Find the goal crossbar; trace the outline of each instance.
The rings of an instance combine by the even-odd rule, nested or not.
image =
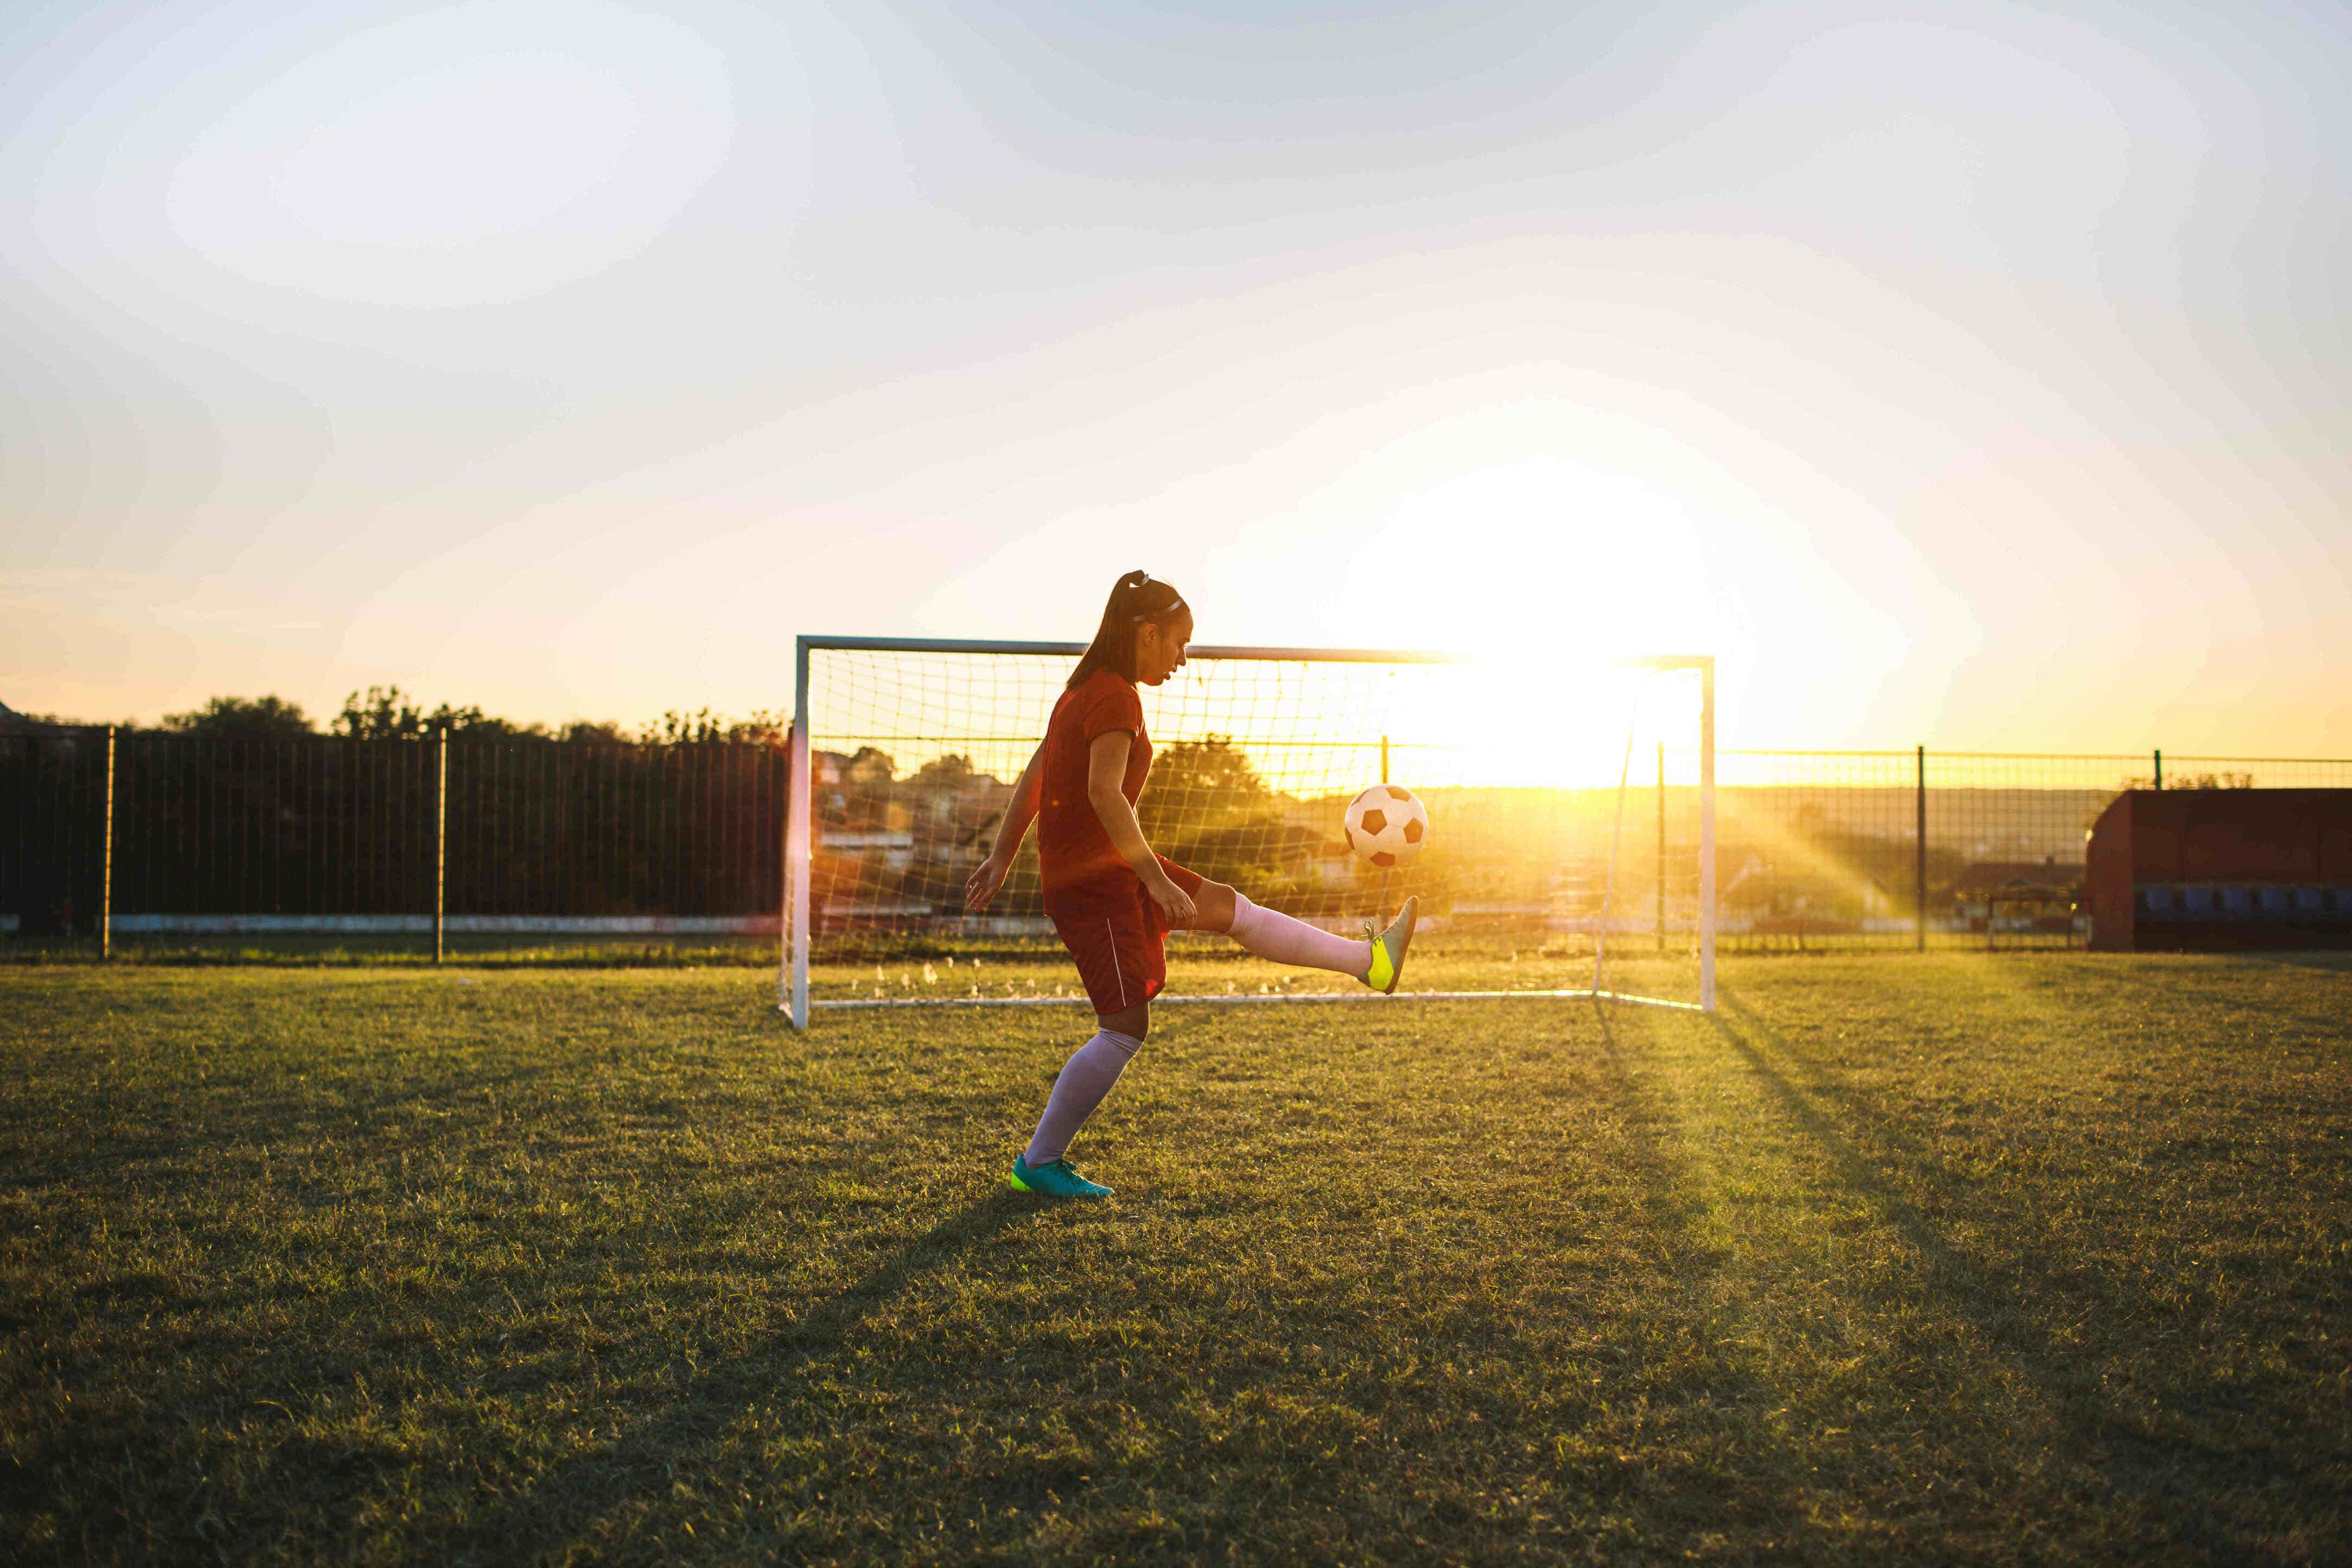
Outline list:
[[[814,1009],[1086,1005],[1084,997],[814,998],[810,996],[811,857],[813,840],[811,655],[830,651],[1079,658],[1088,644],[1065,642],[802,635],[796,638],[793,723],[790,733],[782,925],[787,936],[780,978],[780,1009],[795,1030],[808,1028]],[[1651,672],[1689,671],[1699,677],[1698,792],[1699,827],[1696,925],[1699,967],[1697,1001],[1686,1002],[1599,988],[1340,993],[1163,995],[1154,999],[1164,1004],[1375,1002],[1411,1000],[1585,999],[1713,1013],[1716,1008],[1716,664],[1713,654],[1618,655],[1606,661],[1616,667]],[[1187,656],[1200,660],[1408,665],[1462,665],[1481,663],[1479,655],[1445,651],[1194,644]]]
[[[831,651],[1005,654],[1079,657],[1089,645],[1082,643],[803,635],[796,640],[803,666],[807,653]],[[1470,664],[1481,662],[1478,656],[1459,652],[1213,644],[1188,644],[1188,658],[1287,662],[1422,664]],[[1622,668],[1713,670],[1714,656],[1695,654],[1616,655],[1607,661]]]

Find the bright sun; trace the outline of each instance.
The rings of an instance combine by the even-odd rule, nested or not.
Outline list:
[[[1444,757],[1428,755],[1425,764],[1463,777],[1424,779],[1423,783],[1593,784],[1614,781],[1625,763],[1629,735],[1641,751],[1635,772],[1644,778],[1655,768],[1654,743],[1686,748],[1696,744],[1696,677],[1625,669],[1614,662],[1623,654],[1708,652],[1694,533],[1677,501],[1626,476],[1556,460],[1531,460],[1455,477],[1404,497],[1373,526],[1347,589],[1394,605],[1394,624],[1412,626],[1418,645],[1460,651],[1479,660],[1480,679],[1435,685],[1425,700],[1402,702],[1399,728],[1444,739]],[[1376,563],[1413,562],[1403,579]]]

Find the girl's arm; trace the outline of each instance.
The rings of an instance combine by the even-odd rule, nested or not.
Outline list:
[[[1097,736],[1088,751],[1087,799],[1115,848],[1142,882],[1146,891],[1174,927],[1187,925],[1196,915],[1193,900],[1169,878],[1146,841],[1134,810],[1120,789],[1134,740],[1131,733],[1118,729]]]
[[[1001,888],[1021,844],[1037,813],[1039,803],[1039,777],[1045,746],[1041,743],[1018,779],[1002,817],[995,845],[988,858],[972,873],[967,883],[967,907],[975,910],[984,909]]]

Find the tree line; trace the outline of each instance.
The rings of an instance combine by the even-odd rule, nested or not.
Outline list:
[[[281,740],[320,736],[364,740],[429,738],[445,732],[451,739],[541,741],[561,744],[656,746],[708,743],[782,746],[790,718],[780,711],[758,710],[738,719],[708,709],[666,711],[658,719],[632,727],[612,721],[576,719],[558,725],[517,721],[488,714],[479,706],[442,704],[429,710],[397,684],[352,691],[322,731],[299,704],[272,694],[257,697],[216,696],[188,711],[166,714],[152,727],[127,725],[117,727],[222,740]],[[32,715],[47,724],[75,725],[75,720]]]

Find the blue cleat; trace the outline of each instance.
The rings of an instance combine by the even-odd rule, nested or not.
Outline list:
[[[1113,1189],[1081,1177],[1066,1156],[1034,1168],[1026,1165],[1025,1153],[1017,1155],[1007,1181],[1016,1190],[1058,1198],[1105,1198],[1112,1196]]]

